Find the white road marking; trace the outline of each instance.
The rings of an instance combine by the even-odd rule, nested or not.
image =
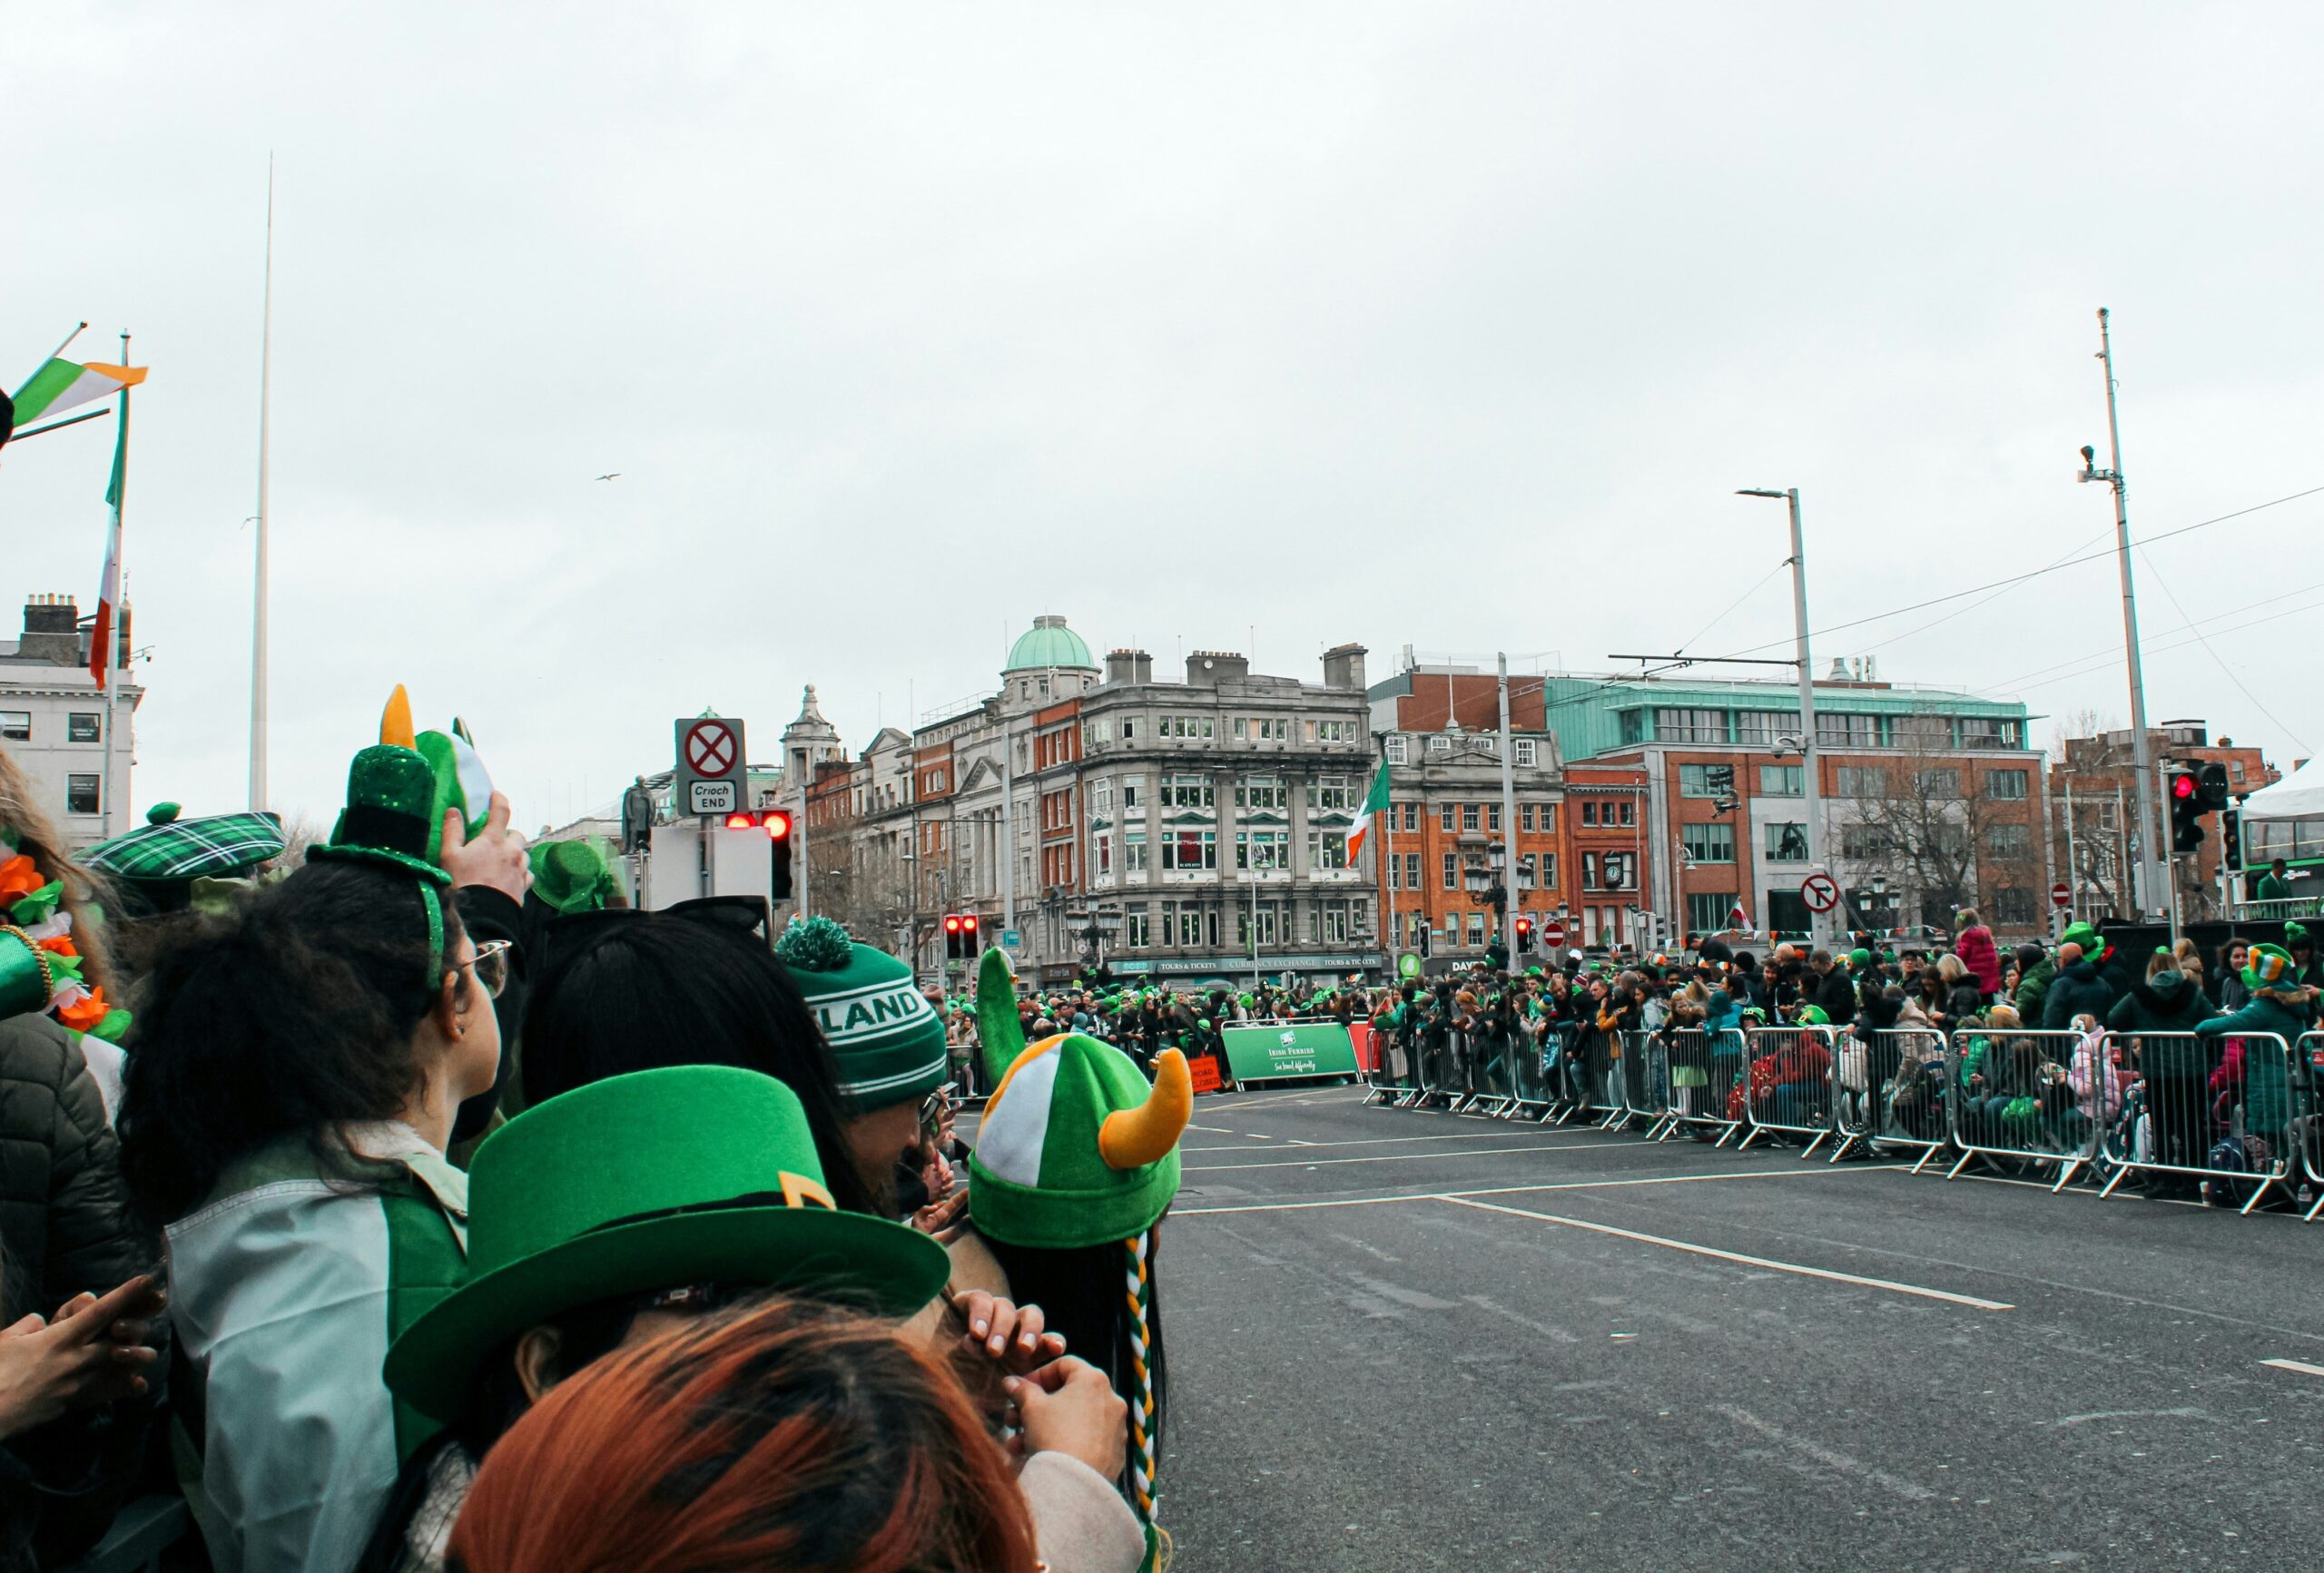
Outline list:
[[[1525,1145],[1448,1152],[1312,1159],[1286,1158],[1268,1162],[1198,1165],[1182,1165],[1185,1174],[1230,1172],[1281,1167],[1310,1168],[1318,1166],[1436,1159],[1463,1159],[1515,1153],[1537,1153],[1552,1145],[1544,1141]]]
[[[1820,1165],[1767,1170],[1606,1180],[1572,1181],[1441,1192],[1199,1208],[1173,1208],[1172,1217],[1308,1210],[1349,1206],[1443,1200],[1544,1191],[1580,1190],[1772,1178],[1797,1178],[1837,1175],[1848,1171]],[[1855,1173],[1866,1173],[1866,1165],[1856,1165]],[[1898,1170],[1910,1165],[1880,1165]]]
[[[1865,1464],[1852,1457],[1794,1434],[1733,1405],[1717,1405],[1711,1411],[1838,1472],[1864,1480],[1908,1500],[1933,1499],[1937,1494],[1932,1489]]]
[[[2011,1304],[1945,1291],[1743,1254],[1600,1224],[1545,1214],[1462,1197],[1446,1195],[1437,1198],[1457,1205],[1530,1218],[1744,1265],[1997,1312],[2014,1309]]]
[[[1382,1137],[1310,1142],[1294,1138],[1286,1139],[1286,1145],[1303,1147],[1338,1147],[1384,1145],[1408,1145],[1413,1143],[1502,1139],[1524,1132],[1525,1126],[1495,1129],[1448,1131],[1436,1135],[1399,1137]],[[1230,1144],[1218,1144],[1199,1146],[1181,1145],[1181,1153],[1248,1151]],[[1207,1129],[1189,1125],[1188,1129]],[[1546,1136],[1553,1133],[1546,1129],[1541,1134]]]
[[[2287,1359],[2268,1359],[2259,1362],[2265,1366],[2318,1377],[2324,1377],[2324,1366]]]

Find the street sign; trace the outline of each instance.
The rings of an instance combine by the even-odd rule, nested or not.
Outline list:
[[[1562,947],[1567,940],[1567,929],[1563,921],[1555,918],[1542,919],[1538,938],[1541,944],[1545,949],[1553,949]]]
[[[2072,896],[2070,886],[2063,882],[2057,882],[2052,887],[2050,894],[2053,905],[2062,908],[2071,905]]]
[[[1021,931],[1012,929],[1004,929],[1000,936],[1000,945],[1005,950],[1013,951],[1020,949],[1022,945]]]
[[[680,719],[675,723],[677,758],[673,800],[676,812],[699,816],[734,812],[743,808],[747,770],[743,723],[737,719],[707,716]]]
[[[1802,899],[1810,910],[1819,914],[1832,910],[1838,903],[1840,892],[1835,880],[1827,873],[1814,873],[1803,880],[1801,888]]]
[[[1408,979],[1416,978],[1422,975],[1423,968],[1420,957],[1416,953],[1405,952],[1400,955],[1398,961],[1398,972],[1401,977]]]

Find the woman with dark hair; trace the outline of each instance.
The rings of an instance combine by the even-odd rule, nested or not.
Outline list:
[[[169,1236],[172,1327],[185,1357],[172,1395],[199,1460],[188,1490],[219,1573],[263,1573],[351,1566],[406,1453],[435,1428],[391,1401],[379,1371],[390,1340],[465,1276],[466,1177],[444,1158],[460,1103],[491,1088],[500,1062],[493,998],[506,979],[506,949],[472,941],[450,897],[451,876],[428,859],[432,767],[413,749],[384,744],[357,756],[340,839],[230,916],[201,919],[152,960],[133,1037],[121,1116],[122,1167],[134,1204]]]
[[[1029,1459],[1014,1475],[958,1379],[941,1363],[880,1325],[808,1303],[779,1303],[670,1332],[601,1361],[558,1388],[511,1430],[484,1465],[451,1539],[448,1564],[465,1573],[698,1573],[747,1568],[882,1573],[921,1568],[1032,1573],[1039,1561],[1071,1573],[1127,1573],[1144,1549],[1128,1517],[1039,1512],[1044,1495],[1104,1509],[1101,1479],[1119,1467],[1120,1402],[1085,1364],[1060,1360],[1040,1380],[1012,1383]]]

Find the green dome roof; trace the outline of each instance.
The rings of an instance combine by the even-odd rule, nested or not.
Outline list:
[[[1085,641],[1067,627],[1063,616],[1044,614],[1036,617],[1034,626],[1014,643],[1003,670],[1004,673],[1025,670],[1057,668],[1096,669],[1097,665]]]

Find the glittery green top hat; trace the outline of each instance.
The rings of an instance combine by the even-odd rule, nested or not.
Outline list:
[[[450,885],[450,877],[438,864],[441,815],[434,811],[438,791],[436,768],[416,746],[411,732],[408,696],[399,685],[382,717],[380,742],[359,752],[350,764],[346,801],[328,843],[310,849],[309,859],[367,863],[411,876],[420,893],[428,924],[432,974],[443,965],[445,927],[440,892]]]

